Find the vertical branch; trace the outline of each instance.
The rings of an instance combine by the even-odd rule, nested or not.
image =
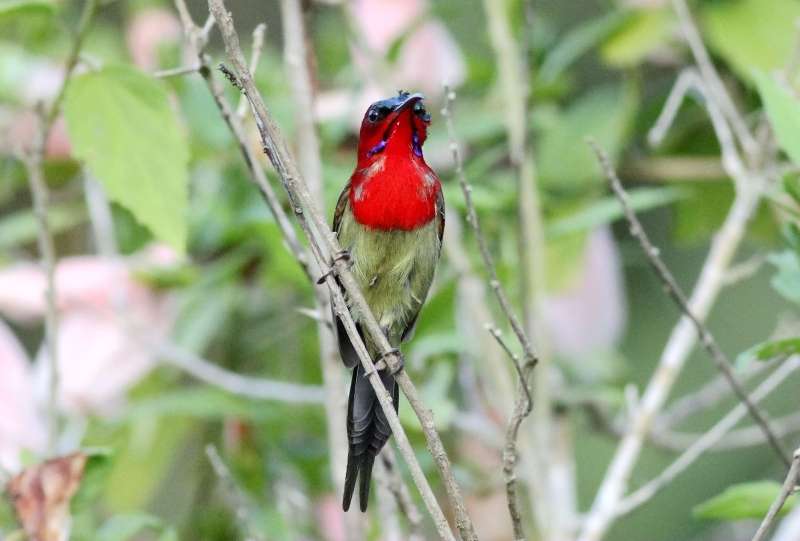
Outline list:
[[[34,210],[38,225],[38,246],[46,277],[45,347],[49,363],[48,422],[48,451],[53,454],[57,442],[59,425],[57,407],[59,381],[57,352],[58,310],[56,302],[56,285],[55,280],[56,254],[48,219],[49,195],[43,168],[46,146],[52,127],[59,113],[68,85],[78,61],[83,42],[96,8],[96,0],[86,0],[70,48],[65,65],[63,79],[54,99],[50,105],[42,110],[39,124],[31,147],[23,157],[27,172]]]
[[[300,0],[281,0],[281,8],[284,43],[284,55],[287,73],[293,92],[297,130],[297,148],[300,171],[307,183],[316,207],[320,209],[326,209],[321,159],[314,115],[314,97],[311,68],[308,61],[307,37]],[[327,316],[330,312],[330,301],[325,285],[315,287],[317,310],[325,321],[318,323],[318,337],[323,377],[326,391],[326,413],[329,451],[333,481],[338,493],[343,491],[347,459],[347,453],[345,388],[335,338]],[[360,514],[350,513],[345,515],[345,521],[348,539],[358,539],[364,536],[364,520]]]

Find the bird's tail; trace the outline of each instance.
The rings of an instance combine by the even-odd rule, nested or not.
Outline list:
[[[360,478],[359,489],[360,508],[362,512],[366,511],[368,503],[371,474],[375,458],[391,435],[391,429],[377,397],[360,364],[354,367],[349,396],[347,425],[349,448],[343,499],[343,511],[349,510],[357,479]],[[383,384],[392,397],[395,410],[397,411],[399,395],[397,386],[393,377],[388,370],[379,372]]]

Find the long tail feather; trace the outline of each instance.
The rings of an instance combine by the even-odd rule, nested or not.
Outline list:
[[[372,469],[375,458],[391,435],[391,429],[375,393],[367,377],[365,377],[363,368],[359,365],[353,369],[348,405],[347,427],[349,444],[348,459],[342,505],[345,512],[349,509],[357,479],[359,479],[359,498],[361,511],[366,511],[368,504]],[[381,380],[392,396],[395,408],[397,411],[399,394],[394,378],[387,372],[380,372]]]

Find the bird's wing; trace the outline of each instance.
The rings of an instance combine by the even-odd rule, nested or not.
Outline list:
[[[336,314],[333,301],[331,303],[332,316],[334,323],[334,330],[339,348],[340,355],[345,366],[351,368],[358,364],[359,358],[352,344],[341,320]],[[337,237],[339,233],[343,216],[349,204],[349,194],[351,185],[349,182],[343,190],[340,195],[335,208],[332,228]],[[341,284],[337,278],[336,280],[339,287],[343,292]],[[360,327],[357,323],[359,334],[361,333]]]
[[[339,197],[335,208],[333,220],[333,231],[338,234],[340,227],[343,214],[349,202],[349,194],[351,186],[351,182],[349,182],[342,191]]]

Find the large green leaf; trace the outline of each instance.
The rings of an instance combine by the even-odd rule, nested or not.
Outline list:
[[[0,19],[7,17],[18,15],[37,14],[54,14],[56,7],[54,0],[0,0]]]
[[[705,36],[711,48],[723,57],[743,78],[751,79],[753,69],[771,70],[785,67],[790,59],[794,46],[796,33],[795,22],[800,16],[800,3],[795,0],[734,0],[736,1],[705,2],[701,17],[704,26]]]
[[[600,54],[605,61],[614,66],[627,67],[640,63],[645,57],[667,41],[674,26],[674,18],[668,8],[661,9],[643,9],[632,13],[625,23],[610,36],[601,47]]]
[[[756,83],[768,117],[773,127],[778,143],[795,164],[800,164],[800,103],[782,86],[772,77],[761,71],[754,71]]]
[[[693,510],[693,514],[698,518],[723,520],[756,519],[762,519],[778,495],[781,487],[779,483],[772,481],[759,481],[732,485],[720,494],[696,506]],[[780,513],[785,514],[797,504],[797,496],[789,496]]]
[[[627,85],[614,85],[592,89],[577,100],[549,126],[542,130],[537,154],[540,177],[543,186],[554,191],[582,191],[589,184],[599,181],[602,177],[596,157],[584,140],[592,136],[613,158],[617,155],[622,145],[636,106],[635,91]]]
[[[188,146],[165,90],[159,82],[129,67],[115,66],[78,76],[70,85],[65,102],[66,120],[75,155],[86,162],[89,168],[107,190],[109,197],[127,209],[156,236],[181,251],[185,249],[188,181]]]

